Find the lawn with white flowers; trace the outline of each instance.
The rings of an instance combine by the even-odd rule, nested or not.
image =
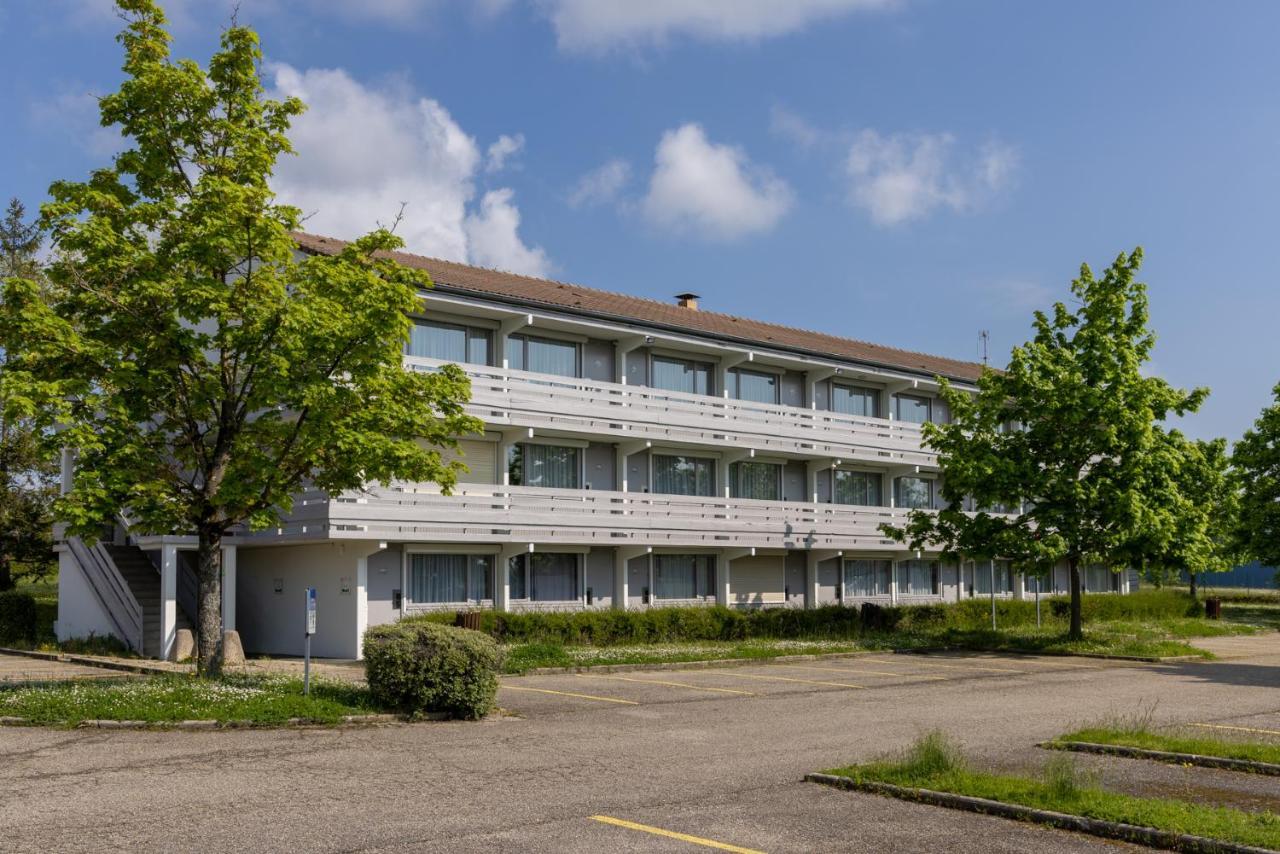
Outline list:
[[[142,721],[160,725],[193,720],[232,724],[281,725],[295,718],[319,724],[339,723],[346,716],[379,712],[366,687],[336,681],[312,680],[310,696],[303,696],[301,680],[280,677],[227,675],[214,681],[186,675],[174,675],[112,681],[100,680],[0,689],[0,717],[20,718],[32,724],[73,727],[87,720]]]

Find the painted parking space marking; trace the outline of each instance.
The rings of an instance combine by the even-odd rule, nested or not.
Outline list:
[[[976,665],[970,665],[944,664],[933,661],[916,660],[912,662],[923,666],[949,669],[966,670],[980,670],[994,672],[1025,674],[1031,671],[1009,668],[1000,668]],[[871,663],[888,664],[892,666],[893,662],[888,662],[878,659],[873,659]]]
[[[743,690],[696,685],[688,683],[653,679],[643,679],[623,676],[579,673],[577,677],[591,679],[609,679],[634,683],[657,685],[684,688],[695,690],[749,696],[756,696],[755,693]]]
[[[1189,723],[1188,726],[1204,728],[1237,731],[1280,736],[1280,730],[1231,725],[1204,723]]]
[[[864,689],[868,686],[851,683],[813,680],[792,677],[757,675],[735,672],[717,672],[710,674],[730,678],[743,678],[767,681],[778,681],[841,688]]]
[[[790,664],[780,664],[775,666],[797,669],[828,672],[875,675],[934,681],[946,681],[947,677],[924,674],[918,674],[873,670],[861,668],[857,669],[834,666],[802,665]]]
[[[637,701],[555,690],[503,684],[499,689],[532,692],[571,697],[575,698],[630,705],[641,705]]]
[[[766,854],[764,852],[706,838],[678,832],[604,815],[597,815],[589,817],[594,821],[677,840],[704,847],[741,854]]]

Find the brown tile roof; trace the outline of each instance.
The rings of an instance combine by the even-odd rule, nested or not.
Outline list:
[[[480,268],[398,251],[392,256],[407,266],[427,271],[440,291],[483,295],[520,303],[542,305],[600,317],[714,336],[739,342],[794,351],[968,381],[976,380],[984,367],[978,363],[941,357],[710,311],[685,309],[673,304],[566,283]],[[335,254],[345,245],[345,241],[299,232],[293,234],[301,250],[317,254]]]

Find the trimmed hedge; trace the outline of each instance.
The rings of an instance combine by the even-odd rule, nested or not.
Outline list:
[[[493,639],[479,632],[420,621],[375,626],[365,631],[364,650],[367,678],[373,699],[384,706],[399,709],[410,714],[441,712],[455,718],[480,719],[494,708],[502,656]]]
[[[0,593],[0,643],[34,642],[36,638],[37,624],[37,609],[35,597],[25,591],[9,590]]]
[[[829,605],[814,609],[778,608],[738,610],[719,606],[664,607],[622,611],[609,609],[561,612],[510,612],[482,611],[477,614],[480,630],[501,643],[549,643],[602,646],[689,641],[733,641],[753,638],[823,640],[853,639],[868,631],[901,631],[947,629],[972,630],[990,627],[990,599],[976,598],[957,603],[889,606],[879,607],[875,621],[864,624],[859,608]],[[1089,595],[1082,600],[1083,617],[1086,622],[1203,616],[1194,599],[1184,593],[1167,590],[1145,590],[1123,595]],[[1035,626],[1035,600],[997,600],[997,620],[1002,628]],[[1047,622],[1066,621],[1070,601],[1063,597],[1045,597],[1042,601],[1042,618]],[[458,617],[454,611],[447,611],[407,617],[399,625],[452,625]]]

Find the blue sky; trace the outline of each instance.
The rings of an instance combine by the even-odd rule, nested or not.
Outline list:
[[[1082,260],[1101,269],[1120,251],[1143,245],[1158,343],[1152,370],[1179,385],[1212,387],[1209,403],[1183,425],[1192,435],[1236,437],[1253,421],[1280,375],[1277,201],[1280,197],[1279,4],[1264,2],[944,2],[940,0],[651,0],[641,3],[601,0],[241,0],[240,19],[261,31],[272,89],[302,96],[312,105],[294,133],[299,155],[281,167],[276,189],[311,213],[310,229],[346,238],[407,206],[401,230],[412,250],[663,299],[686,289],[701,293],[708,308],[962,358],[975,357],[979,330],[988,328],[995,362],[1029,334],[1030,311],[1062,297]],[[8,130],[0,136],[0,192],[37,205],[51,179],[81,176],[106,160],[119,141],[96,127],[94,95],[111,91],[119,79],[118,23],[105,0],[17,0],[0,7],[0,101]],[[171,4],[178,54],[206,61],[232,4],[189,0]]]

